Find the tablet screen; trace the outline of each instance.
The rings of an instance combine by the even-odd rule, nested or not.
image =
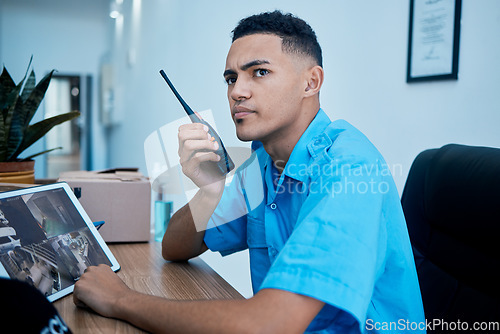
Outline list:
[[[55,300],[73,291],[73,286],[88,266],[103,264],[109,265],[114,271],[119,270],[119,265],[76,198],[71,189],[65,182],[0,193],[0,276],[25,281],[37,288],[51,301]]]

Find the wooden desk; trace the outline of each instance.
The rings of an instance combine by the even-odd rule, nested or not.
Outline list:
[[[203,261],[197,258],[185,263],[173,263],[165,261],[161,256],[161,245],[157,242],[150,243],[110,244],[110,249],[122,267],[118,274],[130,288],[143,293],[179,300],[220,299],[244,299],[241,295]],[[72,294],[53,303],[64,320],[75,334],[84,333],[137,333],[142,331],[123,321],[102,317],[89,310],[75,307]]]

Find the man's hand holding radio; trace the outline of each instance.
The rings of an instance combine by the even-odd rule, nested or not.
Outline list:
[[[204,125],[199,123],[193,123],[180,126],[178,135],[179,143],[179,149],[178,151],[182,168],[182,172],[189,178],[202,190],[212,195],[220,195],[223,190],[225,178],[214,164],[222,158],[214,152],[219,148],[219,144],[212,138],[208,132],[208,128]]]

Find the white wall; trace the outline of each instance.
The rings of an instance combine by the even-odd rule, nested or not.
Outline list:
[[[143,141],[149,133],[166,123],[182,116],[183,111],[157,72],[163,67],[186,100],[196,110],[212,109],[221,136],[228,147],[239,145],[228,112],[224,83],[222,79],[226,54],[230,46],[230,32],[240,19],[249,15],[277,8],[294,13],[311,24],[323,48],[326,76],[321,95],[322,106],[333,119],[344,118],[362,130],[381,151],[390,166],[395,166],[395,179],[401,193],[411,162],[420,151],[453,142],[467,144],[500,147],[500,86],[498,82],[500,51],[500,0],[463,0],[458,81],[431,82],[410,84],[405,83],[409,11],[409,0],[291,0],[287,1],[269,0],[240,1],[230,0],[124,0],[123,28],[108,19],[96,22],[81,5],[78,9],[81,21],[73,15],[71,19],[83,28],[73,28],[74,38],[56,22],[65,22],[61,15],[70,15],[66,10],[62,13],[50,7],[66,8],[66,1],[77,7],[77,1],[49,0],[41,1],[29,0],[6,0],[0,8],[19,9],[16,17],[0,14],[0,60],[16,70],[15,77],[20,78],[30,54],[35,52],[35,63],[38,73],[56,67],[62,70],[96,71],[97,58],[107,51],[115,72],[116,105],[115,122],[109,132],[109,166],[138,166],[145,172]],[[203,257],[245,296],[250,295],[247,253],[243,252],[221,260],[217,255],[209,254]],[[26,33],[14,33],[34,43],[36,50],[8,37],[5,29],[21,19],[18,29]],[[106,15],[109,7],[97,5],[87,1],[97,16]],[[51,35],[38,35],[41,25],[51,23]],[[110,44],[104,45],[107,36],[96,30],[96,25],[108,29]],[[142,8],[133,14],[133,5]],[[29,34],[27,26],[36,28]]]
[[[20,81],[25,74],[31,55],[33,55],[33,65],[38,81],[52,69],[56,69],[58,74],[83,75],[91,75],[93,82],[92,116],[93,120],[93,154],[94,168],[99,169],[105,167],[106,157],[106,144],[104,140],[104,129],[98,124],[98,91],[99,69],[101,58],[108,48],[108,18],[109,5],[106,1],[96,0],[92,1],[60,0],[1,0],[0,5],[0,63],[6,67],[16,83]],[[35,170],[35,177],[40,178],[45,177],[45,156],[36,157]],[[44,142],[40,139],[24,156],[44,150]],[[42,119],[44,106],[42,102],[41,108],[35,116],[38,120]]]

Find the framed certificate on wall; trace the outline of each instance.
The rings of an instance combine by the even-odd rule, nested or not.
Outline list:
[[[458,68],[459,48],[461,5],[462,0],[410,0],[409,40],[408,47],[407,82],[427,81],[432,80],[458,79]]]

